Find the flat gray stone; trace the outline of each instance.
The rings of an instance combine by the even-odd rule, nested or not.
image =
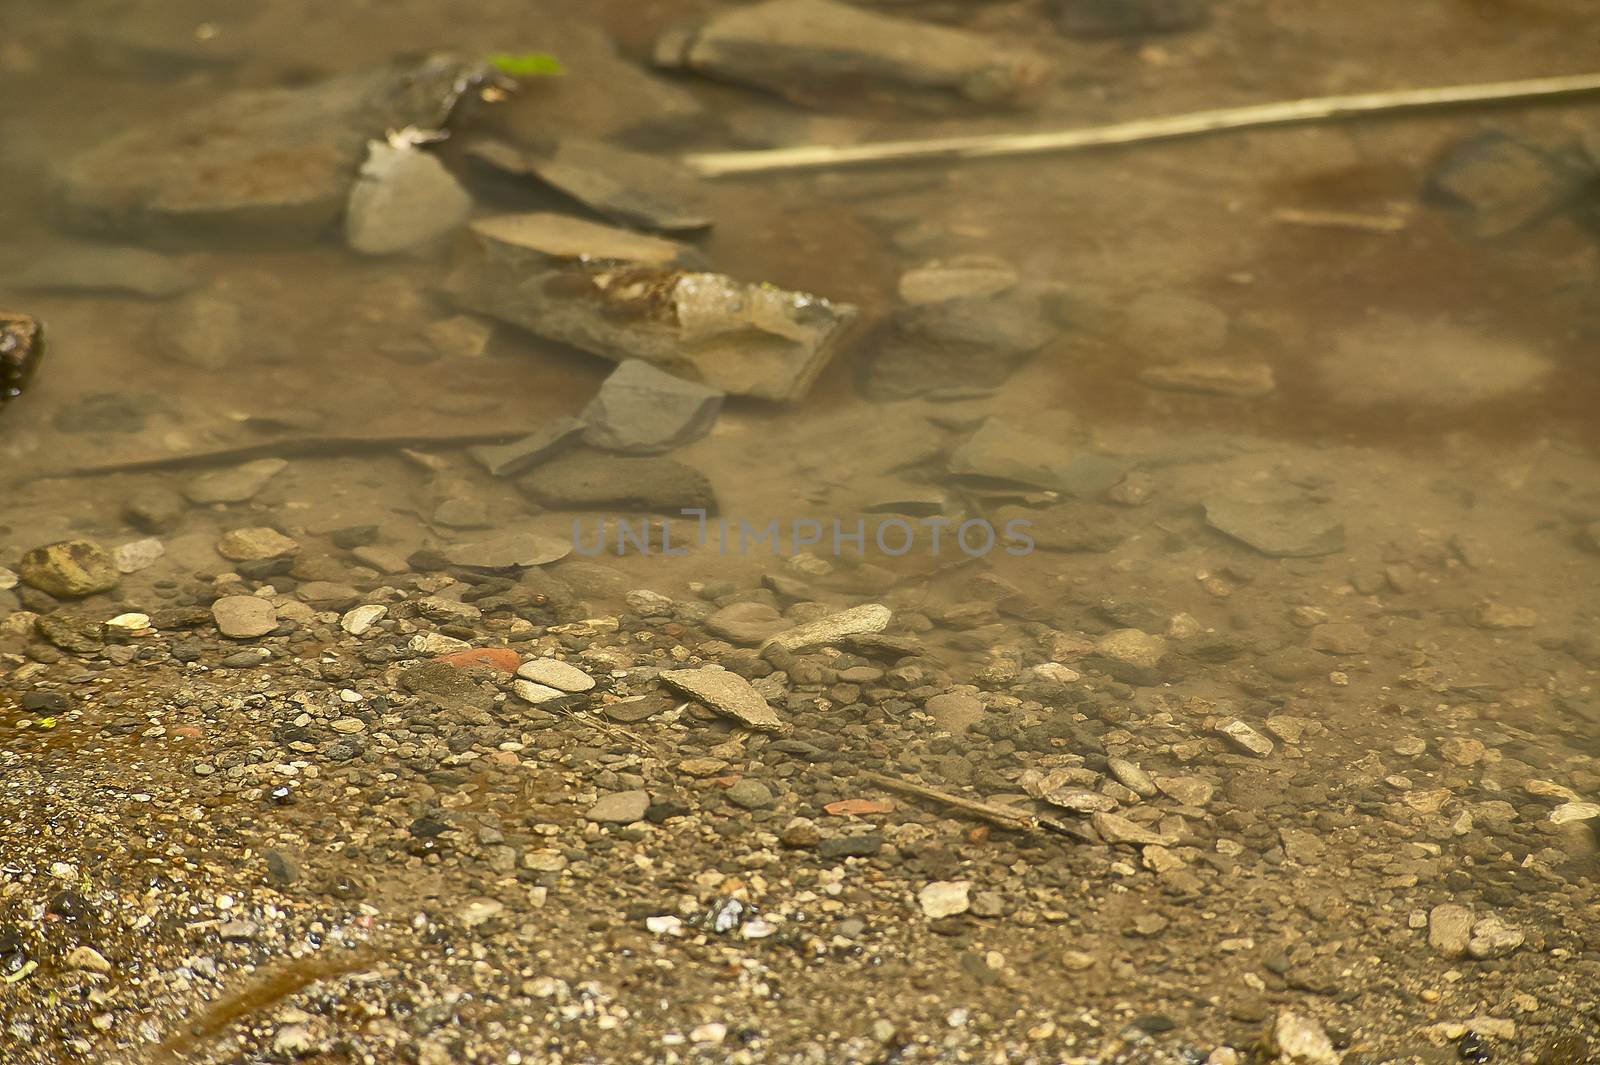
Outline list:
[[[534,469],[519,481],[519,488],[532,499],[548,508],[582,510],[611,509],[664,513],[676,517],[682,509],[701,508],[713,513],[718,505],[710,481],[696,469],[675,460],[659,456],[635,457],[605,455],[585,450],[557,456]],[[583,550],[589,551],[587,539]]]
[[[932,696],[924,705],[924,710],[932,717],[939,728],[959,737],[972,725],[981,720],[985,712],[984,704],[974,696],[953,692]]]
[[[236,503],[247,501],[259,493],[269,481],[289,465],[286,460],[269,458],[252,461],[236,467],[198,476],[183,487],[183,494],[192,503],[202,505]]]
[[[1120,481],[1126,474],[1125,466],[1103,457],[1092,455],[1002,418],[988,418],[972,436],[951,454],[948,469],[954,475],[1064,492],[1076,496],[1090,497],[1099,495]]]
[[[706,207],[707,195],[698,176],[667,158],[635,152],[586,138],[566,137],[541,150],[528,150],[503,141],[481,140],[469,145],[466,152],[473,158],[505,174],[535,179],[565,194],[615,222],[663,232],[686,232],[704,229],[713,224]]]
[[[516,672],[519,677],[569,693],[578,693],[592,690],[595,685],[594,679],[580,669],[558,659],[542,658],[523,663]]]
[[[712,633],[736,644],[757,645],[774,635],[791,627],[790,622],[772,606],[757,602],[742,602],[731,604],[716,611],[705,620],[705,627]]]
[[[890,101],[992,105],[1015,103],[1042,78],[1042,64],[1034,54],[1000,45],[984,36],[923,21],[878,13],[834,0],[767,0],[723,10],[695,28],[669,33],[658,41],[654,56],[659,65],[682,68],[771,91],[799,103],[826,104],[839,96],[885,98]]]
[[[643,790],[629,790],[603,795],[585,814],[588,820],[600,823],[631,824],[643,819],[651,801],[649,793]]]
[[[483,72],[480,66],[441,56],[406,66],[352,74],[304,87],[241,90],[213,97],[189,112],[162,115],[97,143],[63,162],[55,172],[58,197],[68,224],[84,230],[136,235],[173,234],[205,238],[252,238],[276,243],[313,239],[333,227],[343,212],[369,139],[406,127],[437,128],[445,122],[458,96]]]
[[[869,603],[820,618],[815,621],[787,630],[768,639],[765,646],[774,646],[786,651],[795,652],[827,645],[848,637],[880,633],[886,628],[892,616],[890,608],[881,604]]]
[[[1091,822],[1096,831],[1106,843],[1116,844],[1171,846],[1175,843],[1174,839],[1123,816],[1110,812],[1102,811],[1091,814]]]
[[[753,729],[776,732],[785,730],[786,726],[766,700],[750,683],[734,673],[719,669],[697,668],[664,671],[660,678],[671,687],[708,707]]]
[[[707,434],[722,405],[723,393],[667,373],[641,360],[627,360],[609,375],[582,414],[585,442],[600,449],[631,454],[657,454],[691,442]]]
[[[530,532],[508,534],[480,541],[445,546],[439,550],[444,558],[453,565],[475,568],[496,569],[539,567],[566,557],[572,550],[571,539]]]
[[[582,422],[567,416],[559,416],[538,430],[511,443],[474,446],[468,449],[468,454],[491,474],[498,477],[514,477],[526,472],[573,440],[583,429]]]
[[[520,678],[512,681],[513,692],[522,700],[534,705],[538,705],[564,698],[567,693],[559,689],[529,680]]]
[[[222,597],[212,604],[212,614],[220,632],[225,638],[246,639],[265,636],[278,626],[277,610],[269,600],[254,596],[235,595]]]
[[[735,805],[745,809],[763,809],[771,806],[776,801],[771,789],[759,781],[746,777],[734,783],[724,794],[726,798]]]
[[[1206,520],[1211,527],[1266,555],[1274,557],[1312,557],[1334,553],[1346,546],[1344,525],[1321,506],[1295,501],[1273,502],[1253,502],[1216,498],[1205,501]]]
[[[698,256],[683,245],[558,215],[534,213],[477,219],[469,226],[475,239],[466,246],[444,289],[461,307],[618,362],[636,358],[721,392],[787,402],[803,398],[857,314],[853,306],[690,268]]]

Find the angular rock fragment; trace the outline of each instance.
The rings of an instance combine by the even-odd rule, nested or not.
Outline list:
[[[1051,438],[1047,428],[1036,432],[1009,419],[988,418],[975,434],[953,452],[948,463],[950,472],[960,477],[1011,483],[1087,497],[1099,495],[1120,481],[1127,472],[1122,465],[1099,456],[1082,453]]]
[[[883,632],[893,614],[890,608],[881,604],[869,603],[827,616],[770,637],[763,646],[794,652],[827,645],[848,637]]]
[[[177,235],[206,238],[229,237],[282,242],[311,239],[330,228],[341,216],[369,140],[408,125],[431,130],[444,124],[460,95],[492,73],[485,66],[438,55],[406,67],[354,74],[303,87],[244,90],[226,94],[178,116],[164,115],[104,140],[62,163],[55,175],[59,200],[69,225],[89,231],[130,235]]]
[[[1471,231],[1479,237],[1502,237],[1532,227],[1572,204],[1585,185],[1593,180],[1592,172],[1548,151],[1498,131],[1484,131],[1451,146],[1429,180],[1424,196],[1436,204],[1459,211]]]
[[[1345,544],[1344,526],[1316,505],[1294,501],[1274,502],[1257,502],[1218,498],[1205,502],[1206,520],[1211,527],[1266,555],[1274,557],[1311,557],[1329,554],[1342,550]]]
[[[936,881],[926,885],[918,894],[918,902],[924,914],[932,920],[968,912],[971,905],[969,896],[971,884],[967,881]]]
[[[555,457],[519,480],[519,488],[533,500],[551,509],[614,509],[675,514],[684,509],[716,510],[717,502],[711,484],[702,473],[682,463],[668,458],[607,456],[587,451],[581,451]]]
[[[472,199],[435,156],[411,146],[376,140],[369,142],[368,155],[351,190],[344,221],[346,242],[351,249],[365,255],[385,255],[421,249],[442,239],[464,223],[472,210]]]
[[[595,685],[593,678],[578,668],[557,659],[541,658],[522,663],[516,671],[518,677],[568,693],[579,693],[591,690]]]
[[[635,358],[723,392],[785,402],[800,400],[833,354],[856,313],[854,306],[686,268],[694,254],[678,244],[557,215],[536,213],[476,220],[470,227],[475,238],[445,287],[460,305],[540,335],[619,362]]]
[[[751,85],[808,105],[867,96],[899,103],[915,102],[999,105],[1017,102],[1043,76],[1040,58],[1020,49],[1006,48],[976,34],[868,11],[836,0],[767,0],[726,10],[693,29],[670,32],[657,42],[656,61],[662,66],[692,70],[715,78]]]
[[[1237,719],[1231,719],[1218,725],[1217,732],[1241,751],[1261,757],[1269,755],[1274,751],[1274,744],[1246,723]]]
[[[221,634],[226,637],[236,639],[248,639],[263,636],[272,631],[278,624],[277,610],[269,600],[255,596],[245,595],[220,597],[212,606],[213,616]]]
[[[712,709],[753,729],[776,732],[785,730],[786,726],[764,697],[747,681],[736,674],[720,669],[700,668],[672,670],[661,673],[661,679],[669,686]]]
[[[514,477],[526,472],[540,462],[556,453],[582,431],[582,423],[571,417],[559,416],[535,432],[510,443],[474,446],[468,449],[469,455],[493,475],[499,477]]]
[[[248,527],[228,531],[219,539],[216,549],[221,556],[234,562],[254,562],[285,557],[299,552],[301,544],[270,527]]]
[[[1275,1019],[1268,1042],[1268,1050],[1274,1054],[1277,1065],[1340,1065],[1343,1056],[1335,1050],[1331,1040],[1320,1024],[1313,1019],[1286,1010]]]
[[[691,442],[707,434],[722,405],[723,394],[706,386],[668,374],[641,360],[627,360],[611,373],[582,414],[585,442],[600,449],[631,454],[650,454],[663,452]]]
[[[525,149],[503,141],[478,140],[466,148],[472,158],[509,176],[534,178],[558,190],[592,210],[616,222],[667,233],[699,231],[713,224],[705,205],[706,196],[697,176],[670,160],[582,138],[563,138],[542,149]]]
[[[248,462],[236,467],[198,476],[184,486],[183,494],[192,503],[199,505],[237,503],[251,499],[263,489],[269,481],[289,465],[285,460],[268,458]]]
[[[862,370],[861,391],[873,400],[901,399],[933,393],[987,392],[1003,384],[1026,358],[1049,342],[1056,332],[1045,320],[1040,300],[1029,293],[1013,292],[985,298],[972,296],[930,301],[901,310],[874,332]]]

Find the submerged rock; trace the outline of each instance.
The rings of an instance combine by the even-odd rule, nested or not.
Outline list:
[[[1099,495],[1120,481],[1127,472],[1121,464],[1059,443],[1044,431],[1033,431],[1008,419],[990,418],[964,443],[951,454],[948,467],[951,473],[960,477],[1009,483],[1088,497]]]
[[[1114,37],[1176,32],[1198,28],[1209,20],[1211,0],[1055,0],[1057,24],[1065,34],[1081,37]]]
[[[998,296],[1012,289],[1020,277],[1010,264],[994,256],[968,255],[924,263],[905,272],[898,281],[898,292],[902,300],[913,305],[936,303],[959,298],[984,299]]]
[[[208,291],[200,291],[187,294],[163,310],[156,327],[156,343],[163,356],[185,365],[208,370],[224,369],[234,363],[244,351],[246,334],[243,311],[237,302]]]
[[[854,636],[882,633],[893,615],[891,609],[883,604],[869,603],[823,617],[772,636],[765,641],[764,648],[774,648],[791,653],[829,645]]]
[[[176,296],[193,287],[197,281],[193,273],[169,256],[138,247],[114,245],[68,244],[52,249],[30,259],[25,266],[5,279],[8,286],[24,291],[75,293],[106,293],[160,299]]]
[[[699,668],[671,670],[661,673],[661,679],[671,687],[718,712],[754,729],[765,731],[782,731],[785,725],[764,697],[747,681],[736,674],[721,669]]]
[[[524,493],[537,502],[554,509],[599,509],[610,508],[676,514],[680,509],[701,508],[714,512],[717,503],[710,483],[702,473],[682,463],[667,458],[606,456],[586,450],[555,457],[522,478],[519,484]]]
[[[512,176],[536,179],[616,222],[664,232],[687,232],[705,229],[712,224],[698,176],[668,159],[581,138],[563,138],[542,150],[526,149],[501,141],[480,140],[467,147],[468,155],[494,169]]]
[[[1291,501],[1257,502],[1222,498],[1205,501],[1206,520],[1211,527],[1267,555],[1274,557],[1311,557],[1333,553],[1343,549],[1345,542],[1344,525],[1324,509],[1314,504]]]
[[[183,487],[183,494],[190,502],[199,505],[238,503],[251,499],[263,489],[269,481],[289,465],[285,460],[268,458],[248,462],[235,467],[197,476]]]
[[[1354,405],[1403,404],[1413,408],[1452,409],[1537,391],[1554,368],[1551,360],[1521,344],[1441,321],[1416,320],[1396,315],[1382,315],[1335,336],[1329,350],[1316,367],[1325,392],[1335,401]]]
[[[413,147],[374,140],[369,143],[368,156],[351,191],[345,218],[345,239],[351,249],[363,254],[382,255],[414,250],[436,242],[463,224],[472,210],[472,199],[435,156]]]
[[[442,548],[441,553],[450,564],[472,568],[496,569],[527,568],[545,565],[565,557],[573,548],[569,539],[530,532],[506,534],[482,541],[452,545]]]
[[[559,416],[537,431],[510,443],[474,446],[468,449],[468,454],[491,474],[498,477],[511,477],[520,475],[556,453],[575,438],[583,429],[582,423],[571,417]]]
[[[277,610],[269,600],[251,595],[234,595],[220,598],[212,606],[213,617],[222,636],[234,639],[249,639],[263,636],[271,632],[278,624]]]
[[[723,402],[722,392],[670,375],[640,360],[628,360],[611,373],[583,412],[585,442],[600,449],[635,454],[660,453],[696,440],[708,432]]]
[[[0,406],[20,394],[36,370],[44,350],[44,325],[30,315],[0,310]]]
[[[1448,150],[1430,178],[1424,194],[1431,202],[1460,212],[1470,231],[1480,237],[1498,237],[1528,229],[1572,204],[1581,190],[1593,180],[1593,172],[1533,145],[1498,131],[1485,131],[1457,143]]]
[[[1030,52],[1001,46],[977,34],[869,11],[834,0],[767,0],[718,13],[697,27],[668,33],[657,42],[656,59],[661,66],[681,68],[771,91],[799,103],[820,104],[837,98],[854,99],[863,94],[896,102],[916,101],[992,105],[1014,103],[1042,79],[1042,61]]]
[[[79,598],[112,589],[120,582],[121,575],[111,554],[98,544],[91,541],[80,539],[60,542],[36,548],[23,555],[18,566],[18,574],[24,583],[55,596],[66,598]]]
[[[1039,298],[1023,292],[1011,292],[988,298],[970,296],[921,302],[897,313],[876,331],[868,360],[864,363],[861,387],[866,397],[876,400],[901,399],[944,391],[992,390],[1005,382],[1024,359],[1049,342],[1056,333],[1045,321]],[[930,295],[937,290],[926,276],[914,282],[911,291],[917,297]],[[1000,276],[991,274],[985,284],[997,284]],[[973,284],[978,271],[971,271],[965,280]]]
[[[475,240],[447,284],[447,290],[461,306],[618,362],[636,358],[723,392],[786,402],[802,399],[857,313],[854,306],[687,268],[694,254],[682,245],[558,215],[536,213],[490,217],[471,224]]]
[[[282,242],[310,239],[333,226],[344,209],[369,140],[394,127],[436,128],[446,121],[458,98],[488,71],[482,66],[438,55],[408,67],[353,74],[305,87],[243,90],[227,94],[184,114],[161,116],[95,144],[60,165],[54,176],[67,223],[83,230],[131,235],[246,238]]]

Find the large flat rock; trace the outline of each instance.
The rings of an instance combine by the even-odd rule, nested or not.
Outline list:
[[[340,217],[371,138],[381,138],[388,129],[416,125],[429,128],[442,124],[476,67],[442,55],[407,66],[354,74],[303,87],[241,90],[217,98],[186,113],[160,117],[100,142],[61,164],[54,175],[59,203],[69,226],[96,233],[138,237],[243,238],[281,243],[312,239],[334,225]]]
[[[733,7],[692,28],[671,32],[657,42],[657,62],[764,89],[801,103],[824,104],[838,99],[887,98],[896,103],[959,103],[989,105],[1014,103],[1042,78],[1042,64],[1036,54],[1006,46],[981,35],[913,19],[881,14],[835,0],[769,0]]]
[[[726,393],[791,403],[804,397],[857,314],[855,306],[693,269],[694,252],[680,244],[553,214],[535,213],[478,219],[469,227],[474,237],[445,288],[462,307],[618,362],[638,358],[667,372]]]

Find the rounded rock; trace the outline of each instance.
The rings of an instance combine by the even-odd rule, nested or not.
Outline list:
[[[219,630],[223,636],[236,639],[248,639],[263,636],[275,629],[278,623],[276,608],[267,600],[255,596],[237,595],[220,598],[212,605],[212,613]]]
[[[59,542],[33,549],[22,556],[18,568],[21,580],[32,587],[61,598],[80,598],[113,589],[119,583],[121,575],[111,554],[98,544],[88,540],[79,539]]]

